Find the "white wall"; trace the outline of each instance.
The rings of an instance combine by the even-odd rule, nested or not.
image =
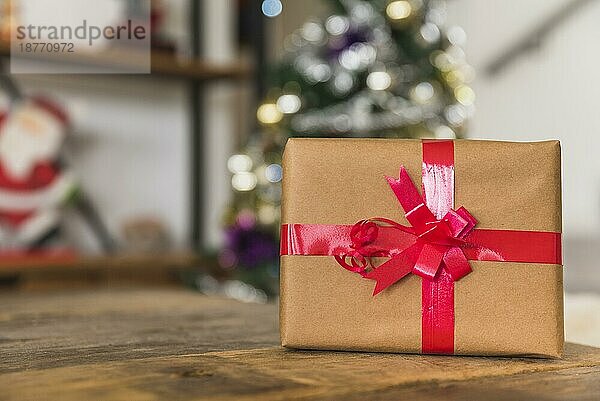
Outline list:
[[[449,20],[462,26],[468,34],[467,56],[479,74],[474,84],[477,95],[477,112],[469,132],[469,137],[515,140],[558,138],[562,143],[564,171],[563,178],[564,228],[566,235],[575,237],[597,235],[600,221],[600,157],[596,157],[600,144],[600,114],[598,110],[600,83],[600,48],[596,45],[600,34],[600,2],[592,2],[581,9],[547,37],[541,48],[517,60],[497,76],[485,76],[484,67],[500,53],[542,21],[547,16],[569,2],[557,0],[529,0],[521,2],[461,0],[449,3]]]
[[[147,77],[108,77],[96,76],[92,78],[84,76],[60,77],[20,76],[19,83],[29,92],[48,94],[61,100],[70,109],[73,122],[73,131],[66,148],[68,159],[82,182],[83,189],[89,194],[112,233],[119,236],[124,220],[142,216],[156,216],[165,222],[176,243],[183,244],[187,241],[189,229],[189,168],[188,113],[187,92],[184,84],[173,80],[157,80]],[[86,249],[95,250],[95,245],[76,220],[70,226],[77,225],[77,230],[71,230],[71,239]]]

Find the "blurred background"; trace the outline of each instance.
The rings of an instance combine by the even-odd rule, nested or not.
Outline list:
[[[0,81],[0,290],[34,291],[80,287],[160,285],[185,286],[209,294],[218,294],[250,302],[266,302],[277,297],[279,204],[282,148],[289,136],[476,138],[510,140],[561,139],[563,152],[563,199],[567,337],[571,340],[600,346],[600,282],[596,262],[600,256],[600,161],[594,149],[600,146],[600,114],[594,111],[600,86],[600,51],[592,46],[599,33],[600,2],[589,0],[529,0],[522,2],[459,0],[437,1],[415,0],[203,0],[122,1],[114,20],[132,19],[143,8],[151,14],[152,44],[152,74],[10,74],[9,26],[27,18],[18,0],[0,2],[0,55],[4,69]],[[27,63],[78,63],[109,68],[117,58],[99,54],[66,61],[55,55],[32,57]]]

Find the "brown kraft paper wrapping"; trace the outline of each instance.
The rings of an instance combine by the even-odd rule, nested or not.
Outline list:
[[[281,256],[280,332],[282,345],[289,348],[402,352],[421,353],[421,278],[411,274],[376,296],[372,296],[374,282],[344,269],[330,256]],[[421,140],[349,139],[289,139],[285,150],[282,213],[282,224],[353,224],[362,219],[378,216],[409,225],[399,204],[384,178],[385,175],[397,177],[400,166],[404,165],[416,184],[420,186],[422,157]],[[474,272],[455,283],[455,354],[560,357],[563,349],[563,298],[562,265],[502,262],[470,261]],[[560,145],[558,141],[527,143],[457,140],[455,144],[455,207],[465,206],[478,221],[477,228],[561,232],[561,176]]]

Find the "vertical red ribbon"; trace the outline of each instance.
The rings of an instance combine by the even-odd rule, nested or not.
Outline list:
[[[422,352],[428,354],[454,354],[454,281],[444,265],[433,280],[422,280]],[[423,159],[422,170],[423,193],[428,207],[438,219],[442,218],[446,213],[454,207],[454,146],[453,141],[446,141],[424,140],[422,144]]]

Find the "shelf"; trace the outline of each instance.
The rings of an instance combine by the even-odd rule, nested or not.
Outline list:
[[[176,270],[180,269],[198,267],[202,260],[200,256],[192,252],[175,252],[166,254],[148,255],[123,255],[91,257],[68,255],[14,257],[0,258],[0,277],[24,273],[44,273],[93,272],[124,271]]]
[[[251,77],[252,73],[252,69],[247,65],[241,62],[225,64],[219,64],[211,63],[201,60],[194,60],[183,62],[179,60],[171,54],[158,51],[152,51],[152,74],[157,74],[196,80],[229,79],[247,79]]]
[[[253,69],[243,62],[223,63],[215,63],[200,59],[184,60],[169,52],[154,50],[151,53],[151,68],[153,76],[164,76],[188,80],[203,81],[221,79],[246,79],[251,77]],[[108,69],[115,68],[132,71],[143,64],[147,56],[139,50],[135,50],[115,47],[106,50],[101,54],[80,54],[69,56],[67,61],[64,55],[58,54],[32,54],[24,56],[28,59],[44,62],[60,63],[66,65],[82,65]],[[0,57],[9,58],[11,54],[10,44],[6,42],[0,42]]]

